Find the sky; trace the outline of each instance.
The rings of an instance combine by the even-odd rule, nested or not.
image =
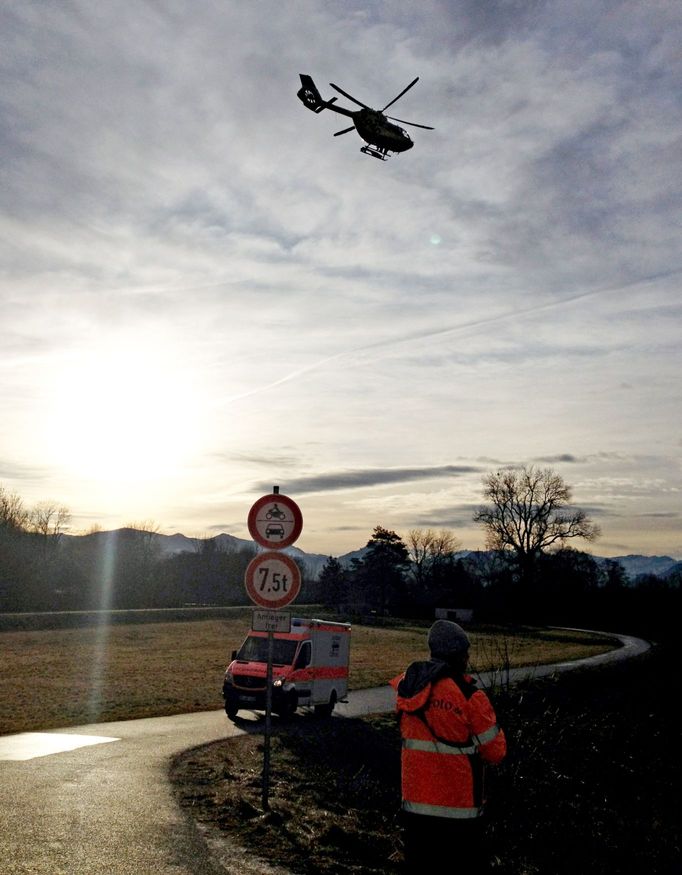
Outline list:
[[[449,529],[467,550],[484,546],[484,532],[472,521],[486,473],[511,465],[551,466],[572,486],[573,499],[601,528],[596,555],[657,554],[682,558],[682,234],[682,5],[670,0],[606,2],[522,0],[389,2],[272,2],[23,0],[0,11],[0,485],[32,505],[49,499],[70,508],[72,533],[150,519],[165,533],[248,535],[246,520],[251,503],[277,485],[300,505],[305,525],[297,547],[336,556],[364,545],[377,524],[404,534],[412,528]],[[361,153],[358,133],[331,136],[349,121],[328,111],[315,115],[296,100],[300,73],[311,74],[324,98],[334,95],[330,81],[379,110],[417,76],[421,79],[389,111],[435,130],[409,129],[415,148],[382,162]]]

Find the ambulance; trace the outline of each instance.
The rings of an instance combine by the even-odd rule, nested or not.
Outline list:
[[[317,716],[330,716],[337,702],[345,700],[348,688],[348,680],[351,628],[350,624],[317,619],[292,618],[290,633],[273,632],[273,666],[272,709],[281,716],[290,717],[300,705],[313,707]],[[265,710],[268,648],[268,632],[250,631],[239,650],[234,652],[224,678],[223,693],[226,715],[233,721],[240,709]]]

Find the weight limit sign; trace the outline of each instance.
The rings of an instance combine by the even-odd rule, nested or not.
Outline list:
[[[247,593],[254,603],[265,608],[277,609],[288,605],[298,596],[301,586],[301,576],[299,568],[289,556],[275,551],[269,551],[257,555],[249,564],[245,573],[245,585]]]

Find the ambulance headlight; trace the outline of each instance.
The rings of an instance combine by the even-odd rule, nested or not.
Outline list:
[[[284,679],[282,678],[278,678],[274,681],[273,686],[276,688],[280,688],[282,687],[284,683]]]
[[[227,668],[224,679],[225,683],[232,685],[233,685],[233,674],[231,670]]]

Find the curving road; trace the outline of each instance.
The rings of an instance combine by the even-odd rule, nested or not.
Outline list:
[[[221,875],[233,868],[213,854],[203,836],[175,802],[168,778],[169,758],[183,750],[246,731],[227,720],[222,710],[167,717],[97,724],[37,733],[26,733],[0,737],[0,874],[7,875],[139,875],[152,871],[164,875]],[[617,636],[623,647],[590,659],[511,671],[510,682],[622,660],[647,651],[648,642],[626,636]],[[348,703],[338,706],[339,715],[354,716],[393,709],[394,692],[389,686],[351,693]],[[242,858],[233,871],[244,873],[251,869]],[[490,683],[491,677],[481,676],[482,683]]]

